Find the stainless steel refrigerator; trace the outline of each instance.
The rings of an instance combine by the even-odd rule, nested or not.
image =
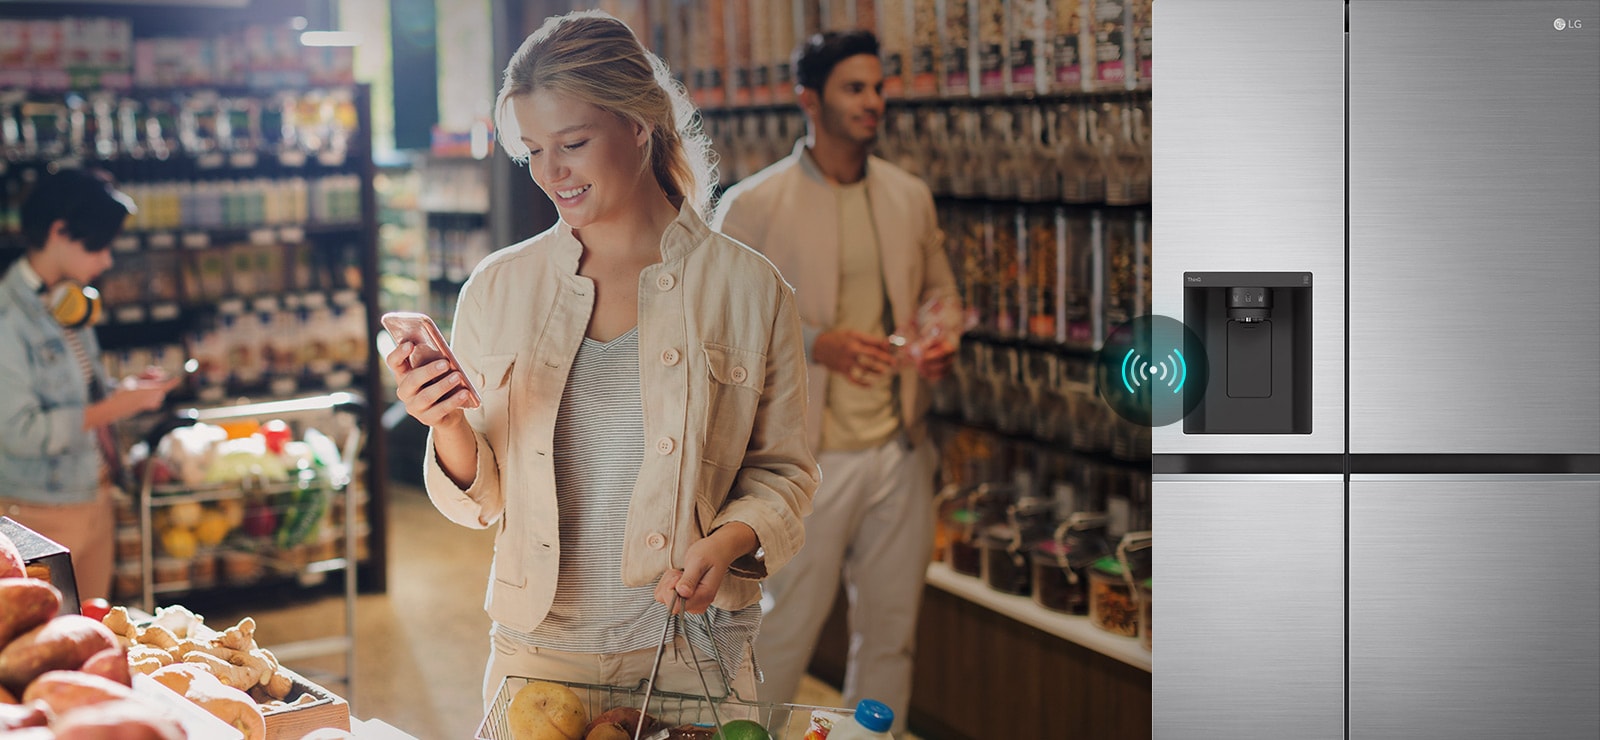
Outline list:
[[[1184,321],[1211,372],[1182,396],[1195,405],[1186,418],[1154,430],[1153,528],[1161,541],[1155,567],[1163,634],[1154,646],[1153,725],[1156,738],[1449,738],[1600,738],[1600,3],[1593,0],[1162,0],[1155,5],[1161,68],[1154,117],[1154,312]]]

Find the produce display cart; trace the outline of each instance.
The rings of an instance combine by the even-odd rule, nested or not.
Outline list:
[[[275,580],[316,584],[335,571],[343,574],[344,618],[342,634],[269,647],[284,664],[308,657],[343,653],[344,673],[327,678],[344,683],[346,696],[355,695],[355,615],[358,550],[358,499],[352,487],[357,456],[361,448],[364,401],[358,394],[341,392],[277,401],[221,407],[180,409],[150,432],[145,441],[153,456],[163,438],[182,428],[199,424],[255,426],[273,420],[283,420],[296,435],[320,436],[325,442],[312,463],[289,469],[286,476],[246,475],[229,481],[203,484],[154,481],[156,465],[144,465],[138,479],[137,505],[141,544],[139,564],[141,587],[139,602],[146,613],[154,612],[158,596],[193,590],[207,585],[185,579],[157,581],[156,519],[171,518],[180,507],[199,505],[242,507],[254,521],[245,525],[251,534],[232,537],[207,556],[213,569],[230,570],[235,560],[251,570],[233,573],[231,586]],[[327,537],[323,527],[337,519],[340,538]],[[334,436],[343,436],[342,443],[332,443]],[[312,541],[320,533],[325,539]]]

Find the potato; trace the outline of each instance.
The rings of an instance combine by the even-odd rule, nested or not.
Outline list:
[[[44,673],[29,684],[23,696],[24,703],[41,702],[58,716],[79,707],[131,697],[131,689],[106,678],[72,670],[54,670]]]
[[[4,533],[0,531],[0,578],[23,577],[26,573],[25,562],[14,542]]]
[[[55,587],[46,582],[24,577],[0,577],[0,647],[4,647],[15,637],[51,619],[60,609],[61,595]]]
[[[19,703],[16,697],[8,690],[1,686],[0,687],[0,706],[9,705],[14,705]]]
[[[20,705],[14,704],[0,704],[0,732],[16,730],[28,727],[42,727],[48,724],[48,716],[39,705]],[[8,740],[13,736],[6,734]]]
[[[131,675],[130,664],[125,650],[119,646],[97,652],[86,661],[79,670],[94,675],[106,678],[126,686],[131,686]]]
[[[582,740],[587,722],[587,714],[579,697],[567,686],[543,681],[533,681],[521,688],[513,698],[508,709],[508,723],[515,740]]]
[[[63,615],[55,618],[17,637],[0,652],[0,684],[15,692],[20,692],[35,678],[50,670],[74,670],[83,665],[94,654],[117,645],[115,637],[101,622],[79,615]]]
[[[176,722],[160,715],[159,711],[139,701],[127,699],[101,703],[76,709],[58,717],[52,726],[57,740],[185,740],[186,734]]]

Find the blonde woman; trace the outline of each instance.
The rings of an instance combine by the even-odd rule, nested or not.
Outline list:
[[[697,616],[665,651],[658,689],[699,693],[702,671],[714,692],[731,684],[745,698],[755,697],[751,643],[759,625],[760,584],[798,551],[819,472],[806,444],[803,337],[791,289],[766,259],[704,225],[712,182],[709,144],[682,89],[625,24],[598,11],[553,17],[525,41],[507,65],[496,105],[500,141],[556,206],[560,222],[540,235],[498,251],[479,264],[459,295],[452,346],[483,404],[468,410],[461,376],[436,365],[412,366],[407,343],[386,357],[408,412],[431,429],[424,462],[427,493],[444,516],[467,527],[498,527],[486,608],[494,623],[484,689],[486,706],[508,674],[631,687],[648,674],[672,604]]]

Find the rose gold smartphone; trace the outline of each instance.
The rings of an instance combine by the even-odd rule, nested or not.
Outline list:
[[[411,359],[414,368],[441,359],[447,360],[452,370],[461,374],[463,387],[468,393],[467,407],[475,408],[481,405],[481,397],[475,388],[434,321],[424,313],[398,311],[385,313],[381,318],[381,322],[398,344],[410,341],[414,347]]]

